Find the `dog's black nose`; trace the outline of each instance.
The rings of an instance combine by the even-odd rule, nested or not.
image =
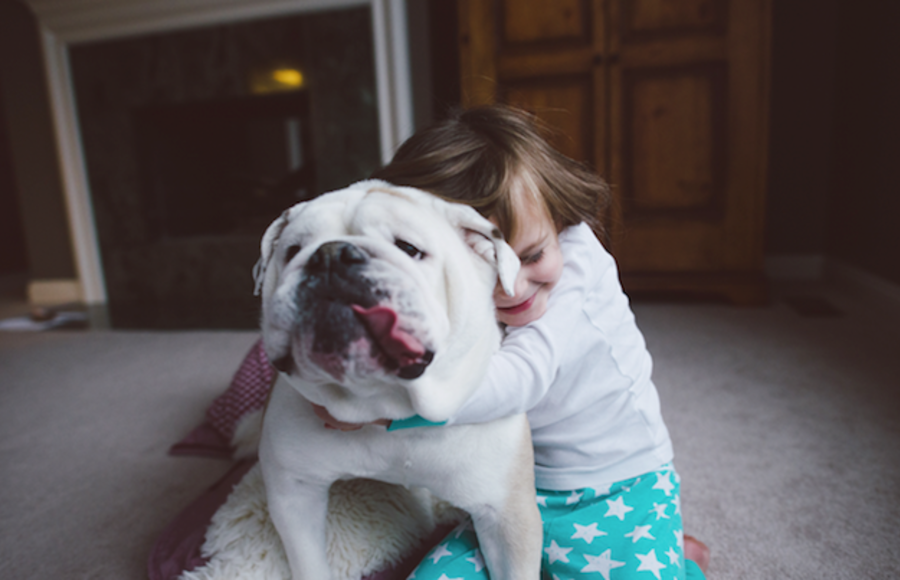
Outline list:
[[[350,267],[368,262],[368,256],[358,247],[347,242],[336,241],[322,244],[309,259],[306,266],[308,272],[312,273],[344,270]]]

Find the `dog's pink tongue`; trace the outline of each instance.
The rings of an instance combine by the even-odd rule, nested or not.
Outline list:
[[[387,355],[397,361],[400,367],[411,365],[419,361],[425,355],[425,349],[421,342],[408,333],[398,328],[398,318],[396,312],[386,306],[375,306],[367,309],[357,305],[351,305],[351,307],[361,320],[373,338]]]

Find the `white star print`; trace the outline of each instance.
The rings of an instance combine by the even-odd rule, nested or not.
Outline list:
[[[466,580],[463,578],[449,578],[446,574],[442,574],[439,578],[438,580]]]
[[[629,533],[624,534],[625,537],[631,537],[634,544],[635,543],[642,538],[655,539],[649,532],[652,526],[648,525],[644,526],[636,525],[633,531]]]
[[[427,557],[431,558],[433,561],[433,563],[437,563],[440,559],[446,556],[450,556],[453,554],[447,548],[447,543],[439,545],[435,548],[434,552]]]
[[[680,496],[674,496],[671,503],[675,506],[675,509],[674,514],[677,515],[681,515]]]
[[[670,564],[674,564],[680,567],[680,555],[673,549],[675,548],[670,547],[666,554],[670,560]]]
[[[675,486],[670,480],[671,472],[666,472],[665,474],[657,473],[657,481],[654,485],[652,489],[659,489],[663,491],[669,497]]]
[[[623,488],[622,488],[625,492],[629,492],[641,482],[642,478],[638,477],[633,483],[631,486],[623,486]]]
[[[540,506],[547,507],[547,497],[538,495],[537,497],[536,495],[537,503]]]
[[[484,567],[484,562],[483,557],[480,551],[481,550],[477,550],[474,556],[465,560],[472,562],[475,567],[475,573],[480,572]]]
[[[611,484],[603,486],[590,488],[594,490],[595,497],[601,497],[609,495],[611,490]]]
[[[572,494],[566,498],[566,505],[571,505],[579,503],[584,493],[577,493],[576,491],[572,491]]]
[[[570,539],[582,539],[590,545],[595,537],[599,536],[604,536],[609,535],[605,532],[599,531],[597,527],[598,523],[594,522],[589,526],[583,526],[576,523],[573,524],[576,530],[575,534],[572,535]]]
[[[609,517],[613,516],[618,517],[620,521],[624,521],[625,514],[633,510],[634,508],[624,504],[624,498],[620,496],[614,500],[606,500],[609,508],[604,517]]]
[[[608,549],[598,556],[587,554],[583,555],[588,563],[581,571],[582,573],[587,572],[598,572],[603,576],[604,580],[610,580],[609,574],[611,569],[618,568],[624,566],[625,562],[615,561],[611,559],[611,549]]]
[[[684,549],[683,530],[675,530],[673,532],[675,536],[676,540],[676,544],[679,548],[683,550]]]
[[[654,501],[653,508],[647,513],[654,513],[655,511],[657,522],[661,519],[670,519],[666,512],[668,505],[666,504],[659,504]]]
[[[659,570],[666,567],[663,563],[659,562],[655,553],[655,548],[645,555],[635,554],[640,561],[641,562],[636,571],[651,571],[655,576],[659,580],[660,578]]]
[[[565,548],[561,547],[552,539],[550,547],[544,549],[545,553],[547,553],[549,558],[549,563],[551,564],[557,561],[561,561],[567,563],[569,562],[567,555],[574,548]]]

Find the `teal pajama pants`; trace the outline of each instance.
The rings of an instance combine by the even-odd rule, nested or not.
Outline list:
[[[683,533],[679,489],[680,479],[670,463],[656,471],[611,485],[608,489],[587,488],[568,492],[537,490],[537,498],[543,522],[544,544],[541,576],[546,580],[572,580],[576,578],[593,578],[607,580],[701,580],[706,577],[694,562],[683,560]],[[467,521],[455,529],[430,552],[408,578],[417,580],[484,580],[488,577],[471,522]]]

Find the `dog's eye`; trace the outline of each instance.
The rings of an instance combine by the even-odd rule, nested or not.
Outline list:
[[[299,252],[301,248],[300,245],[295,244],[290,246],[286,249],[285,256],[285,263],[290,262]]]
[[[421,259],[425,257],[425,253],[413,245],[403,240],[398,239],[394,241],[396,246],[397,247],[406,253],[411,257]]]

